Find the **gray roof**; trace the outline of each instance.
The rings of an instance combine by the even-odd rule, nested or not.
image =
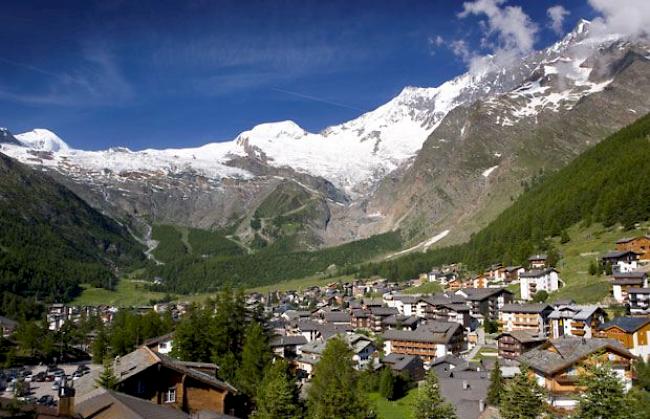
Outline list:
[[[529,261],[540,260],[545,260],[547,259],[547,255],[545,254],[537,254],[528,258]]]
[[[458,372],[454,370],[446,374],[439,376],[440,391],[443,397],[455,407],[456,415],[459,419],[477,419],[481,413],[479,407],[479,400],[485,401],[487,397],[487,392],[489,385],[489,373],[486,371],[462,371]],[[463,388],[466,383],[467,388]]]
[[[502,336],[510,336],[514,338],[518,341],[522,343],[526,343],[543,342],[548,338],[535,332],[524,330],[515,330],[517,331],[505,332],[501,332],[497,337],[498,340]]]
[[[303,345],[307,343],[307,339],[302,335],[285,336],[281,335],[277,335],[270,339],[269,344],[272,347],[292,346],[299,345]]]
[[[403,371],[412,364],[416,363],[422,365],[422,360],[418,356],[403,354],[391,353],[383,357],[382,362],[390,366],[392,370],[399,372]]]
[[[382,323],[386,325],[393,326],[401,325],[404,326],[411,326],[418,323],[420,320],[420,318],[416,316],[396,315],[392,315],[382,319]]]
[[[650,288],[644,288],[638,287],[640,288],[632,288],[628,289],[628,294],[633,294],[631,293],[638,294],[650,294]]]
[[[603,259],[614,259],[622,257],[631,253],[637,255],[639,254],[635,252],[630,250],[624,250],[622,251],[611,251],[602,256]]]
[[[398,309],[393,307],[370,307],[370,310],[373,316],[388,316],[400,313]]]
[[[464,292],[467,296],[467,300],[474,301],[480,301],[497,295],[503,293],[513,294],[513,293],[504,288],[463,288],[456,292]]]
[[[597,338],[587,339],[565,335],[560,338],[551,340],[541,346],[534,349],[521,355],[518,360],[535,370],[549,376],[557,373],[573,365],[577,362],[593,354],[601,351],[605,349],[609,349],[629,358],[635,358],[618,340]],[[553,351],[548,349],[552,347]]]
[[[75,400],[75,411],[84,418],[91,417],[113,417],[123,419],[147,419],[151,418],[164,419],[182,419],[191,417],[187,414],[174,408],[156,404],[150,401],[131,396],[121,393],[107,390],[102,388],[99,388]]]
[[[615,279],[629,279],[633,278],[640,279],[644,279],[648,276],[647,272],[635,271],[631,272],[619,273],[614,273],[614,275],[613,275]]]
[[[534,278],[543,276],[548,274],[551,272],[559,272],[554,268],[548,268],[540,270],[536,269],[535,269],[520,273],[520,277],[525,278]]]
[[[538,303],[540,304],[504,304],[500,311],[507,313],[541,313],[545,311],[552,311],[553,307],[548,304]]]
[[[350,315],[351,314],[346,311],[331,311],[323,314],[323,317],[326,322],[331,322],[329,323],[338,322],[336,323],[345,322],[349,322],[350,320]]]
[[[632,277],[628,278],[616,277],[615,275],[615,279],[612,282],[613,285],[643,285],[644,281],[644,278],[638,278]]]
[[[650,322],[650,318],[646,317],[635,317],[625,316],[623,317],[618,317],[600,326],[598,330],[605,330],[611,327],[617,327],[629,333],[633,333]]]
[[[599,310],[603,311],[602,307],[595,305],[568,305],[566,306],[559,306],[549,315],[549,319],[563,319],[586,320],[588,319]]]
[[[416,342],[438,343],[443,344],[449,343],[454,335],[458,330],[463,328],[460,324],[451,322],[434,321],[422,324],[414,331],[408,330],[389,330],[383,333],[384,340],[398,340]]]

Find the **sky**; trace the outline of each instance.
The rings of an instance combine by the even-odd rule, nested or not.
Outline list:
[[[460,74],[480,68],[487,53],[508,60],[554,43],[581,18],[628,22],[619,9],[610,11],[608,0],[524,1],[507,0],[437,1],[335,1],[207,1],[169,1],[71,0],[53,1],[5,0],[0,15],[0,124],[17,133],[36,128],[51,129],[73,147],[91,150],[123,145],[132,149],[198,146],[207,142],[228,140],[260,123],[290,119],[313,132],[354,118],[387,102],[406,86],[434,87]],[[646,0],[619,0],[632,4],[650,3]]]

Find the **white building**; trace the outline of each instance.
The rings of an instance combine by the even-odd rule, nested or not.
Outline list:
[[[562,286],[562,282],[559,277],[559,273],[554,267],[541,270],[531,270],[520,274],[520,281],[521,299],[527,301],[532,300],[534,295],[538,292],[543,290],[549,293],[556,291]]]
[[[567,305],[557,307],[549,316],[551,337],[555,339],[564,336],[573,336],[587,338],[592,338],[598,327],[605,322],[607,317],[606,313],[602,307],[595,305]]]

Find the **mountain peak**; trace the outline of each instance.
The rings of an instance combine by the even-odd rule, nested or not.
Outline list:
[[[16,135],[15,138],[27,147],[41,151],[45,151],[60,152],[69,150],[70,148],[63,140],[50,130],[37,128],[31,131]]]
[[[239,134],[238,139],[242,139],[244,138],[254,140],[256,139],[265,140],[276,138],[285,137],[298,139],[307,135],[306,131],[293,121],[289,120],[282,121],[267,123],[263,123],[255,126],[251,129],[243,132]]]

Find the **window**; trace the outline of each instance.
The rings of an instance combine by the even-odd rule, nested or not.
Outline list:
[[[175,403],[176,401],[176,387],[174,386],[175,387],[171,387],[165,392],[164,397],[164,402],[167,403]]]

